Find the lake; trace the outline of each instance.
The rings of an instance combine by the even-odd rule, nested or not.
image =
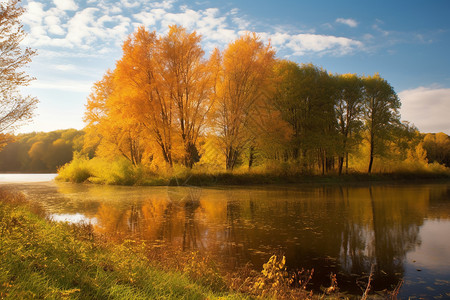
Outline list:
[[[373,285],[377,290],[392,289],[403,280],[399,298],[450,298],[450,183],[428,184],[377,184],[289,186],[217,187],[212,188],[180,187],[130,187],[61,183],[46,181],[52,178],[41,175],[21,177],[16,174],[1,174],[0,184],[23,192],[46,207],[54,220],[73,222],[90,222],[97,233],[119,240],[130,237],[139,237],[157,245],[170,245],[186,251],[196,250],[214,257],[231,270],[249,263],[257,270],[261,270],[262,266],[273,253],[284,253],[289,270],[314,268],[313,288],[317,290],[321,285],[330,286],[329,273],[336,274],[340,290],[362,295],[356,281],[367,278],[371,265],[375,265],[375,278]]]

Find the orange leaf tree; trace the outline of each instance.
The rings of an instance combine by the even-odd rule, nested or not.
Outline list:
[[[242,152],[251,141],[254,134],[250,129],[249,125],[255,117],[258,105],[268,99],[268,91],[269,81],[275,59],[274,57],[275,53],[269,45],[264,45],[256,34],[246,34],[241,37],[229,45],[224,51],[221,60],[221,65],[220,74],[218,77],[215,110],[215,131],[218,135],[220,147],[225,155],[226,159],[226,169],[230,170],[235,167]]]

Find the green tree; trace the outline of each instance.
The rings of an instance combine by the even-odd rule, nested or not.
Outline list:
[[[294,62],[286,60],[279,60],[274,67],[274,80],[275,90],[272,99],[273,106],[281,113],[281,117],[290,125],[292,132],[291,144],[284,156],[286,159],[290,157],[295,159],[299,159],[300,148],[300,144],[302,136],[302,122],[304,118],[302,117],[301,96],[301,90],[300,88],[302,79],[300,67]]]
[[[361,79],[356,74],[344,74],[334,76],[336,87],[335,91],[336,103],[336,110],[337,122],[339,137],[338,174],[342,174],[344,159],[346,160],[346,168],[348,172],[348,153],[352,151],[357,146],[358,138],[362,125],[361,118],[363,110],[363,88]]]
[[[400,122],[399,108],[401,104],[399,99],[393,88],[385,79],[381,78],[379,74],[375,74],[375,75],[362,78],[364,90],[364,125],[366,132],[366,138],[369,144],[369,160],[368,173],[371,173],[374,159],[374,157],[383,155],[386,149],[386,143],[393,137],[392,132],[396,126],[399,126]]]
[[[287,61],[280,61],[275,68],[275,91],[273,99],[274,106],[279,110],[283,119],[291,126],[292,132],[292,144],[289,156],[297,160],[301,160],[304,168],[312,169],[316,164],[323,174],[332,166],[331,161],[335,152],[336,138],[336,121],[334,107],[334,92],[331,78],[326,71],[311,64],[304,64],[299,66],[295,63]]]

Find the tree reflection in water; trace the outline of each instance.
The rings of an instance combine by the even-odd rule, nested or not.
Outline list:
[[[378,289],[390,288],[403,278],[405,271],[404,265],[407,254],[421,244],[420,229],[425,219],[435,216],[443,220],[448,220],[450,208],[448,186],[422,186],[418,187],[375,185],[364,187],[325,187],[240,189],[234,188],[226,190],[179,187],[168,188],[165,192],[143,194],[140,199],[134,199],[130,205],[85,205],[96,208],[94,215],[98,222],[95,228],[98,232],[122,239],[130,235],[141,238],[153,243],[168,244],[184,251],[197,250],[214,257],[230,268],[238,267],[250,262],[259,270],[272,253],[281,251],[286,255],[288,268],[315,268],[315,281],[317,286],[329,284],[329,272],[337,273],[340,287],[344,290],[354,285],[357,279],[370,272],[371,264],[375,265],[375,275],[374,286]]]
[[[190,188],[187,196],[183,199],[184,205],[184,220],[183,241],[183,245],[182,247],[183,251],[192,249],[197,250],[199,243],[202,249],[203,248],[199,231],[198,225],[196,221],[196,212],[200,206],[200,196],[201,190],[194,188]]]

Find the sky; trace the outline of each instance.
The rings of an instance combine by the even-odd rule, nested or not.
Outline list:
[[[19,132],[46,131],[71,128],[82,129],[86,100],[94,82],[100,80],[107,69],[114,69],[116,61],[121,58],[121,44],[140,24],[160,35],[167,33],[169,24],[179,24],[202,35],[202,45],[207,55],[216,47],[221,49],[247,31],[256,32],[266,43],[270,42],[279,57],[301,63],[312,63],[334,74],[352,73],[360,75],[372,75],[377,72],[393,86],[402,101],[401,119],[416,125],[421,132],[444,132],[450,135],[450,6],[450,1],[445,0],[421,1],[412,0],[406,1],[337,1],[237,0],[219,1],[195,0],[191,1],[171,0],[156,1],[142,0],[123,0],[119,1],[101,0],[23,0],[22,5],[28,10],[21,19],[28,34],[23,45],[36,49],[38,53],[25,71],[37,78],[23,93],[38,97],[40,101],[32,122],[20,128]]]

